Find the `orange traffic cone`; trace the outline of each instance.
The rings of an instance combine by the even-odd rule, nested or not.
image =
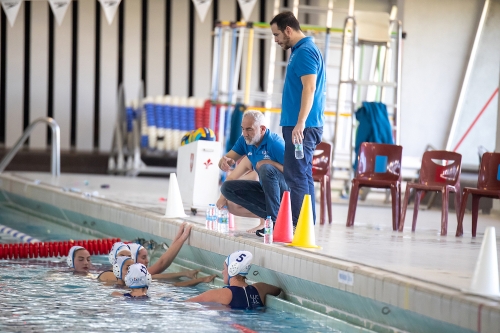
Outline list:
[[[312,208],[311,197],[309,194],[306,194],[303,201],[297,225],[293,239],[289,246],[301,247],[312,248],[321,248],[315,244],[314,224]]]
[[[290,196],[290,191],[285,191],[282,198],[281,203],[273,233],[274,242],[290,243],[293,238],[293,226],[291,209]]]

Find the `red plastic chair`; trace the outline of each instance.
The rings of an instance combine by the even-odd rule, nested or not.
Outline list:
[[[321,192],[320,211],[320,224],[325,224],[326,209],[328,212],[328,222],[332,223],[331,189],[330,177],[332,145],[326,142],[322,142],[317,145],[314,154],[312,164],[312,172],[313,180],[320,183]]]
[[[358,160],[358,166],[355,177],[352,181],[352,185],[350,197],[348,214],[346,226],[353,226],[354,222],[359,191],[359,187],[388,188],[391,190],[392,200],[392,213],[393,231],[398,229],[400,214],[401,194],[401,168],[402,146],[387,144],[368,143],[366,142],[361,144]]]
[[[462,203],[461,204],[458,224],[456,234],[457,237],[463,235],[463,221],[468,195],[472,194],[472,236],[475,237],[476,233],[478,216],[479,200],[482,197],[486,197],[500,199],[500,153],[483,153],[478,178],[477,188],[471,188],[467,187],[463,189]]]
[[[459,218],[459,209],[461,201],[460,179],[461,163],[461,155],[455,152],[434,150],[425,152],[422,159],[420,174],[419,183],[407,183],[402,213],[401,214],[401,222],[399,226],[399,231],[403,231],[405,218],[410,195],[410,191],[412,188],[416,190],[413,216],[412,231],[415,231],[419,205],[421,200],[427,191],[438,191],[442,193],[441,235],[447,235],[449,192],[455,192],[455,203],[457,218]],[[445,165],[436,164],[433,160],[441,160],[451,162]]]

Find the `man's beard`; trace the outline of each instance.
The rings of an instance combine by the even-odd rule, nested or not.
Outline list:
[[[287,35],[286,37],[285,35],[284,40],[282,44],[282,49],[285,50],[289,50],[287,49],[291,48],[290,41],[290,39]]]
[[[259,142],[261,138],[261,134],[260,133],[256,133],[256,134],[253,138],[249,140],[245,138],[245,141],[247,145],[254,145]]]

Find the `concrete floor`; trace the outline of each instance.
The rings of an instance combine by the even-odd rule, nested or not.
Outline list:
[[[404,232],[392,231],[390,204],[384,203],[384,193],[376,192],[368,195],[367,200],[359,203],[354,227],[345,227],[348,200],[333,195],[333,224],[315,225],[316,242],[322,249],[288,248],[293,252],[309,252],[314,253],[328,260],[339,260],[379,269],[396,274],[455,289],[461,289],[469,287],[481,245],[485,228],[489,226],[500,227],[500,215],[479,215],[477,237],[471,238],[471,216],[468,212],[464,219],[464,237],[454,237],[457,224],[454,210],[449,213],[448,236],[440,236],[440,223],[441,213],[438,207],[430,210],[420,210],[418,218],[416,232],[411,232],[411,222],[412,210],[408,211]],[[45,173],[16,173],[18,177],[26,178],[59,187],[67,191],[81,191],[102,199],[120,203],[161,214],[165,212],[169,181],[165,178],[132,178],[116,176],[105,176],[70,174],[65,174],[56,179]],[[230,233],[236,237],[262,242],[262,238],[244,231],[259,224],[257,219],[235,217],[235,229]],[[192,216],[185,219],[195,224],[204,226],[204,211]],[[500,258],[499,243],[497,236],[497,251]],[[318,216],[320,208],[316,207]]]

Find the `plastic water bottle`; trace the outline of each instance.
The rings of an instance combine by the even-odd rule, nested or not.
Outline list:
[[[273,244],[273,222],[271,218],[271,216],[267,216],[264,227],[264,243],[267,244]]]
[[[303,145],[302,143],[296,143],[295,146],[295,158],[298,159],[302,159],[304,158]]]
[[[212,230],[213,228],[213,213],[215,206],[214,204],[209,204],[209,205],[206,211],[206,229],[208,230]]]
[[[222,233],[228,233],[229,229],[229,225],[228,216],[229,213],[227,208],[225,205],[219,212],[218,231]]]

